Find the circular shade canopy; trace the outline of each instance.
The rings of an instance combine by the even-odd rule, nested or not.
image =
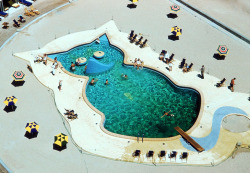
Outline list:
[[[63,146],[67,144],[68,142],[68,136],[64,135],[66,134],[61,133],[55,136],[55,140],[54,144],[55,144],[62,147]]]
[[[224,45],[219,45],[218,49],[216,50],[218,51],[220,55],[227,55],[229,49]]]
[[[178,12],[180,9],[181,8],[177,5],[173,5],[171,6],[170,7],[171,11]]]
[[[16,96],[12,96],[10,97],[6,97],[5,101],[4,102],[7,106],[11,106],[15,104],[16,103],[18,99],[16,98],[14,97]]]
[[[35,122],[30,122],[32,123],[27,123],[25,128],[27,132],[28,131],[30,133],[34,133],[38,132],[39,128],[39,125]]]
[[[12,76],[13,77],[15,81],[23,81],[25,77],[25,74],[21,71],[15,71]]]
[[[178,36],[182,34],[182,29],[177,26],[175,26],[171,28],[171,33],[172,33],[176,36]]]

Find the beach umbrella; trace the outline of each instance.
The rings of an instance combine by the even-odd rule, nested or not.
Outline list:
[[[138,0],[132,0],[133,4],[135,2],[138,2]]]
[[[55,144],[61,147],[67,144],[68,142],[68,136],[62,133],[59,134],[55,136],[55,140],[54,144]]]
[[[181,8],[177,5],[174,5],[170,6],[171,11],[176,12],[178,12],[180,9]]]
[[[218,51],[220,55],[227,55],[229,49],[224,45],[219,45],[218,49],[216,50]]]
[[[27,123],[25,128],[27,132],[28,131],[30,133],[37,133],[39,129],[39,125],[35,122],[30,122],[32,123]]]
[[[3,102],[8,106],[12,106],[16,104],[14,103],[16,103],[18,99],[16,98],[14,97],[16,96],[12,96],[10,97],[6,97],[5,101]]]
[[[25,77],[25,74],[21,71],[15,71],[12,76],[13,77],[15,81],[23,81]]]
[[[172,33],[176,36],[178,36],[182,34],[182,29],[177,26],[175,26],[171,28],[171,33]]]

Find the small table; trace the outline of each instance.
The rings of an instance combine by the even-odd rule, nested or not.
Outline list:
[[[5,22],[2,24],[4,29],[6,29],[10,26],[7,25],[10,23],[7,22]]]
[[[98,59],[105,57],[104,56],[104,52],[102,51],[97,51],[94,53],[94,57]]]

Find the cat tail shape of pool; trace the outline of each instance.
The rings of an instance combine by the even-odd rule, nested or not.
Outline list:
[[[219,137],[221,123],[224,117],[230,114],[241,114],[247,116],[248,116],[247,113],[240,109],[235,107],[225,106],[226,107],[221,107],[217,109],[214,113],[212,124],[212,128],[210,133],[208,136],[201,138],[193,137],[189,136],[193,139],[207,151],[213,148],[216,144]],[[183,146],[187,149],[192,151],[196,151],[195,148],[194,148],[190,145],[182,138],[180,138],[180,140]]]

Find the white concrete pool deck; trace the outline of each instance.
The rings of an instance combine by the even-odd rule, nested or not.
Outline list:
[[[48,61],[48,66],[33,62],[34,58],[37,54],[61,52],[69,49],[78,45],[90,42],[100,35],[104,33],[108,34],[111,42],[116,46],[123,49],[129,58],[127,63],[131,63],[135,58],[139,58],[144,61],[146,66],[157,68],[173,80],[179,85],[192,87],[197,89],[203,94],[204,102],[203,113],[200,122],[190,135],[197,137],[204,137],[210,133],[212,120],[214,111],[220,107],[225,106],[231,106],[240,108],[246,112],[250,112],[249,101],[246,99],[249,95],[242,93],[232,92],[226,87],[217,88],[215,85],[220,79],[205,74],[204,81],[196,76],[201,72],[193,71],[184,74],[178,67],[181,61],[175,60],[173,63],[173,72],[166,71],[167,65],[158,59],[159,54],[153,51],[149,46],[142,49],[135,45],[130,43],[128,39],[128,33],[119,32],[113,20],[96,29],[79,32],[67,35],[54,40],[40,49],[27,52],[15,53],[14,55],[23,59],[30,61],[34,74],[41,83],[54,91],[56,104],[58,109],[63,116],[65,112],[64,108],[69,109],[74,109],[78,115],[78,119],[69,122],[73,138],[79,147],[91,153],[118,160],[152,163],[152,159],[147,159],[145,154],[150,150],[156,151],[153,161],[157,163],[167,164],[171,161],[167,158],[166,160],[160,161],[157,155],[161,150],[167,150],[168,155],[171,150],[177,151],[179,156],[181,152],[187,151],[182,145],[178,139],[167,141],[146,141],[138,143],[134,140],[119,138],[104,133],[100,127],[101,117],[84,102],[83,97],[83,88],[87,79],[70,76],[58,68],[54,77],[51,73],[52,62]],[[250,143],[249,131],[241,133],[231,133],[221,128],[221,133],[216,146],[211,150],[200,153],[188,151],[190,155],[189,156],[187,164],[211,165],[211,161],[216,164],[224,160],[231,155],[237,141],[248,144]],[[134,159],[132,156],[133,150],[140,149],[142,153],[141,159]],[[58,84],[59,80],[63,80],[62,91],[58,91]],[[182,163],[178,156],[176,163]]]

